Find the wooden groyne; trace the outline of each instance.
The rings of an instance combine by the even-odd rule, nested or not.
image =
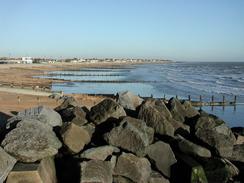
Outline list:
[[[176,94],[175,98],[179,99],[181,101],[187,101],[191,102],[192,105],[196,107],[211,106],[234,106],[239,105],[242,103],[238,103],[237,100],[237,96],[234,96],[233,101],[227,101],[225,97],[226,96],[223,96],[222,101],[217,101],[213,100],[216,98],[213,96],[211,97],[210,101],[203,101],[203,98],[200,94],[199,99],[200,100],[192,100],[191,96],[189,94],[188,98],[182,99],[180,99]],[[100,96],[107,97],[115,99],[117,98],[117,95],[113,94],[86,94],[89,96]],[[167,103],[170,100],[168,99],[167,99],[165,95],[161,98],[156,98],[152,96],[154,95],[148,96],[139,96],[144,99],[148,99],[153,98],[163,100]]]

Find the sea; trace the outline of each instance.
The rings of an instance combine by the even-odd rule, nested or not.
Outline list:
[[[190,94],[192,100],[198,101],[201,95],[202,100],[207,102],[211,101],[213,95],[215,101],[222,101],[224,96],[226,101],[234,101],[235,95],[237,99],[237,106],[202,107],[203,110],[216,115],[223,119],[230,127],[237,126],[244,126],[244,63],[232,62],[171,62],[173,63],[159,64],[149,64],[127,65],[120,67],[116,67],[100,68],[96,67],[88,68],[82,68],[77,70],[57,71],[53,71],[46,75],[40,77],[47,78],[52,78],[70,80],[72,82],[59,83],[55,83],[51,86],[53,91],[59,91],[61,90],[68,94],[75,93],[98,94],[115,94],[118,92],[129,90],[138,95],[145,97],[153,96],[154,97],[161,98],[165,97],[169,99],[176,96],[180,99],[188,99]]]

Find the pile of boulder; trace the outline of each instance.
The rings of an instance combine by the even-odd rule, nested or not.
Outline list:
[[[144,100],[130,92],[124,92],[118,94],[116,99],[107,98],[90,109],[80,105],[71,97],[66,97],[63,103],[55,109],[40,106],[22,111],[7,120],[1,130],[0,141],[0,182],[13,183],[54,183],[58,182],[63,183],[157,183],[217,183],[242,182],[244,173],[244,128],[240,127],[231,129],[226,125],[224,121],[213,115],[197,110],[187,101],[180,101],[174,97],[167,101],[151,98]]]

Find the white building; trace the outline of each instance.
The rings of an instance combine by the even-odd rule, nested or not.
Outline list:
[[[33,62],[33,61],[32,57],[22,57],[22,63],[28,64],[32,64]]]

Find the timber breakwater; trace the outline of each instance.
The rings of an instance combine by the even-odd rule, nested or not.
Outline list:
[[[119,93],[116,100],[107,98],[89,109],[79,104],[71,97],[62,97],[63,103],[54,110],[44,106],[39,106],[21,111],[15,116],[5,120],[0,127],[0,182],[15,183],[25,182],[32,183],[51,183],[60,182],[85,183],[89,182],[104,183],[182,183],[217,183],[242,182],[244,178],[244,128],[240,127],[231,129],[218,117],[196,109],[187,101],[180,101],[175,97],[167,101],[150,98],[145,100],[130,92]]]

